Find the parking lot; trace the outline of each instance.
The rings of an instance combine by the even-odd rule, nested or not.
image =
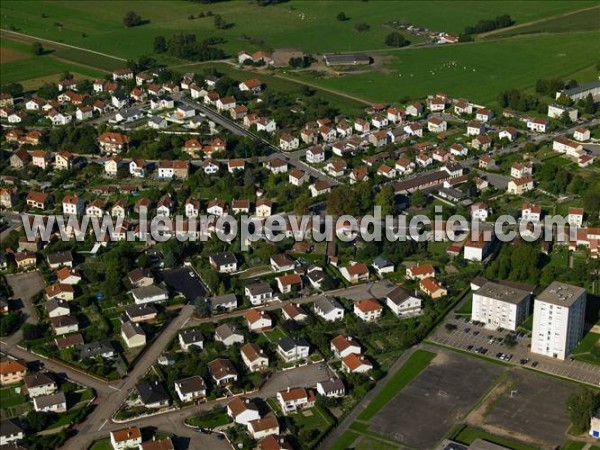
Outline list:
[[[512,364],[524,366],[552,374],[595,385],[600,385],[600,366],[573,360],[562,361],[530,353],[531,338],[521,334],[515,336],[515,346],[508,346],[505,341],[509,331],[489,330],[480,325],[474,325],[465,317],[449,315],[446,319],[435,331],[430,338],[434,342],[463,350],[476,352],[493,359],[501,359]],[[448,325],[457,329],[448,330]],[[511,356],[508,361],[506,355]]]
[[[168,270],[162,272],[161,274],[165,282],[168,286],[170,290],[182,294],[189,302],[197,298],[203,298],[208,295],[208,291],[195,271],[191,268],[182,267],[184,268]]]

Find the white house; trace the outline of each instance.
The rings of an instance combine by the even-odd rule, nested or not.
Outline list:
[[[334,299],[322,296],[320,296],[315,300],[314,305],[314,309],[315,313],[326,321],[331,322],[343,319],[344,315],[344,308]]]
[[[399,285],[386,295],[386,304],[395,315],[399,317],[409,317],[420,314],[422,307],[422,300],[415,294],[410,294],[412,293]]]
[[[114,450],[123,450],[129,448],[137,448],[142,442],[142,438],[140,430],[136,425],[128,428],[114,431],[110,431],[110,438],[111,444]]]
[[[185,403],[200,399],[206,397],[206,386],[204,380],[199,376],[193,376],[191,377],[175,381],[174,388],[180,400]]]
[[[257,283],[255,284],[249,285],[244,288],[245,296],[249,299],[250,303],[254,306],[269,302],[273,299],[273,289],[266,283]]]

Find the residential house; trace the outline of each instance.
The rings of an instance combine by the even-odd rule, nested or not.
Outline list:
[[[158,311],[152,304],[136,305],[135,304],[126,306],[125,311],[126,316],[134,323],[138,323],[151,321],[155,319],[158,313]]]
[[[25,360],[15,359],[6,358],[1,360],[0,361],[0,385],[3,386],[19,383],[23,381],[28,369]]]
[[[131,293],[136,304],[142,304],[149,303],[160,302],[164,301],[168,299],[168,292],[158,286],[152,285],[132,289]]]
[[[260,419],[261,415],[257,404],[253,401],[245,397],[238,396],[231,400],[226,407],[228,416],[236,423],[243,425],[247,424],[251,421]]]
[[[326,321],[331,322],[343,319],[344,313],[344,309],[335,299],[326,297],[325,296],[321,296],[316,299],[314,303],[314,307],[315,313]]]
[[[143,404],[146,408],[153,409],[157,409],[170,405],[170,400],[166,391],[159,381],[143,381],[134,386]]]
[[[289,386],[286,390],[277,392],[276,397],[282,411],[286,415],[300,410],[310,408],[314,406],[316,399],[314,392],[312,390],[301,387],[291,389]]]
[[[310,349],[309,343],[303,338],[285,336],[278,341],[276,350],[279,356],[287,363],[305,360],[309,357]]]
[[[199,376],[193,376],[188,378],[177,380],[174,384],[174,388],[178,396],[180,401],[185,403],[195,401],[206,397],[206,386],[204,380]]]
[[[244,342],[244,335],[240,332],[233,326],[227,323],[217,327],[215,330],[215,341],[223,343],[227,347],[235,344]]]
[[[366,322],[373,322],[378,320],[381,316],[383,311],[383,307],[376,299],[371,298],[355,301],[353,306],[354,314],[360,319]]]
[[[276,278],[277,285],[279,290],[282,294],[290,293],[296,290],[302,290],[303,286],[302,278],[297,274],[292,274],[288,275],[281,276]]]
[[[189,328],[181,331],[178,335],[178,339],[182,350],[186,351],[190,350],[191,347],[195,347],[197,349],[203,349],[204,339],[203,335],[200,329],[196,328]]]
[[[269,359],[262,349],[257,345],[253,343],[247,343],[240,348],[241,356],[244,363],[250,372],[254,372],[263,370],[268,367],[269,363]]]
[[[314,164],[318,164],[324,162],[325,158],[325,152],[321,146],[313,146],[307,150],[305,155],[307,163]]]
[[[142,437],[140,429],[136,426],[126,428],[110,432],[110,440],[113,450],[122,450],[130,448],[137,448],[142,442]]]
[[[445,132],[447,129],[447,122],[444,120],[438,117],[430,117],[427,122],[428,129],[430,132],[437,133]]]
[[[532,132],[541,133],[546,133],[549,123],[547,119],[543,118],[532,118],[534,119],[529,119],[526,124],[528,129]]]
[[[440,298],[447,295],[447,291],[442,285],[439,281],[434,278],[425,278],[420,280],[419,286],[422,292],[423,292],[427,295],[433,299]]]
[[[269,284],[265,283],[254,283],[256,284],[249,285],[244,288],[245,295],[248,299],[252,305],[256,306],[267,302],[273,299],[273,291]]]
[[[210,303],[212,312],[231,311],[237,308],[237,298],[234,293],[230,293],[211,298]]]
[[[54,334],[59,335],[71,333],[79,331],[79,325],[78,320],[74,317],[69,315],[67,316],[62,316],[50,318],[50,324]]]
[[[316,386],[317,392],[318,394],[328,398],[337,398],[344,397],[346,392],[344,384],[338,377],[333,377],[328,380],[319,382],[318,382]]]
[[[368,372],[372,370],[373,366],[363,355],[359,355],[352,353],[342,358],[341,371],[348,373],[364,373]]]
[[[67,404],[65,395],[63,391],[48,395],[37,396],[33,398],[33,404],[35,412],[63,413],[67,411]]]
[[[233,383],[237,380],[238,374],[235,368],[229,359],[219,358],[208,363],[208,368],[209,372],[215,383],[219,386],[223,386],[228,385]]]
[[[406,269],[406,278],[412,280],[419,280],[430,277],[435,277],[435,270],[431,264],[417,265],[419,264],[413,266]]]
[[[259,332],[265,331],[271,329],[273,324],[272,320],[269,316],[265,311],[260,311],[256,309],[249,309],[244,315],[246,322],[247,327],[250,331]]]
[[[147,345],[146,344],[146,335],[142,328],[136,323],[126,320],[121,326],[121,336],[128,348],[133,348]]]
[[[399,317],[409,317],[420,314],[422,307],[422,301],[416,294],[412,295],[410,291],[400,286],[396,286],[386,297],[386,304],[395,315]]]
[[[534,182],[532,176],[527,176],[520,178],[509,181],[508,186],[507,193],[515,195],[521,195],[529,191],[533,190],[534,186]]]
[[[237,259],[232,252],[226,251],[227,252],[214,253],[209,256],[209,262],[212,267],[221,273],[231,273],[237,271]]]
[[[340,268],[340,274],[349,282],[354,284],[370,280],[369,279],[369,272],[368,268],[365,264],[361,263],[355,263],[350,265]]]

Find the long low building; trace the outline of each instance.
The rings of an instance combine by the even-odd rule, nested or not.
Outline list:
[[[328,66],[347,65],[367,65],[371,63],[371,59],[370,56],[364,53],[328,53],[323,55],[325,61]]]

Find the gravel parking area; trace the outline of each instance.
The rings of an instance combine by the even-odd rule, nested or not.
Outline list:
[[[510,387],[495,400],[490,410],[483,420],[482,426],[490,425],[501,428],[527,437],[541,447],[555,448],[561,445],[565,439],[565,434],[570,424],[566,411],[566,402],[569,395],[579,389],[577,385],[527,371],[513,371],[510,376]]]
[[[432,362],[428,368],[383,407],[370,423],[370,430],[387,435],[413,448],[434,448],[455,423],[461,420],[479,398],[488,390],[503,371],[503,367],[458,354],[440,353]]]

